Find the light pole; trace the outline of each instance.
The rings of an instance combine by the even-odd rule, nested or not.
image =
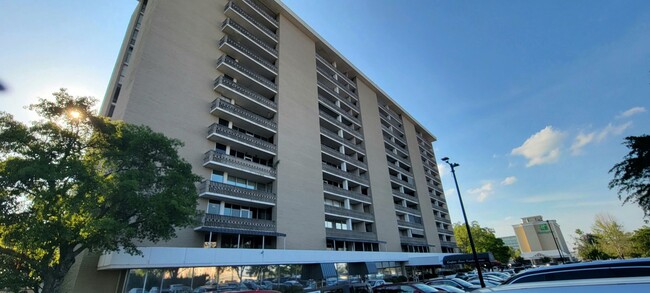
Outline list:
[[[463,201],[461,195],[457,180],[455,173],[455,167],[458,167],[460,165],[457,163],[450,163],[448,157],[443,157],[441,160],[447,163],[451,168],[451,172],[452,172],[460,203],[468,235],[469,240],[473,255],[475,266],[477,270],[480,282],[482,288],[486,287],[483,277],[480,265],[476,251],[469,223],[467,219],[466,213],[464,207]]]
[[[556,240],[552,227],[549,221],[547,219],[546,221],[548,226],[551,232],[552,236],[553,239],[557,249],[561,262],[564,264],[563,256],[560,249],[558,242],[560,241]]]

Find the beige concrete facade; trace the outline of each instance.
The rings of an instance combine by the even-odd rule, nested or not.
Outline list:
[[[522,255],[529,255],[533,256],[537,253],[544,252],[544,253],[551,252],[555,258],[559,258],[560,252],[563,254],[563,257],[570,258],[569,250],[559,225],[555,220],[543,220],[542,216],[533,216],[531,217],[522,218],[522,224],[512,225],[517,239]]]
[[[455,242],[432,146],[436,138],[379,88],[279,1],[237,0],[194,0],[190,2],[167,0],[140,0],[130,24],[100,111],[113,119],[144,125],[184,142],[180,154],[204,180],[198,187],[197,209],[207,213],[200,226],[179,230],[177,238],[165,243],[144,243],[142,246],[240,248],[409,252],[455,252]],[[74,292],[82,292],[90,287],[76,278],[94,279],[94,271],[82,269],[97,260],[86,256],[68,278]],[[107,283],[120,283],[118,271],[106,280],[106,288],[117,288]]]

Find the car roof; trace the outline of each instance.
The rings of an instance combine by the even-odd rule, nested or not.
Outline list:
[[[650,277],[626,277],[622,278],[583,279],[555,281],[534,282],[503,285],[472,291],[477,293],[500,292],[587,292],[615,292],[624,288],[624,292],[628,292],[632,288],[644,289],[637,292],[647,292],[650,287]]]
[[[544,274],[555,272],[569,271],[601,268],[632,267],[630,266],[639,267],[650,267],[650,258],[636,258],[638,259],[616,260],[608,260],[587,262],[556,265],[557,266],[539,267],[525,271],[511,277],[504,282],[504,284],[509,284],[514,281],[522,278],[526,276]]]

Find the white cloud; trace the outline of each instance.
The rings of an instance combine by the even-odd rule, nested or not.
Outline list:
[[[619,125],[612,125],[610,122],[606,127],[599,131],[594,131],[586,134],[581,132],[581,133],[577,135],[570,149],[573,155],[578,155],[582,153],[582,149],[587,145],[596,142],[601,142],[608,137],[615,135],[620,135],[625,130],[631,126],[633,122],[629,122]]]
[[[528,160],[527,167],[544,164],[553,163],[557,161],[560,155],[560,146],[565,135],[563,132],[553,130],[552,126],[548,126],[529,137],[521,146],[514,148],[511,152],[512,155],[519,155],[523,156]]]
[[[510,176],[508,177],[507,177],[499,184],[504,185],[510,185],[514,184],[517,180],[518,179],[514,176]]]
[[[479,196],[477,198],[478,202],[482,202],[490,195],[494,192],[493,188],[493,184],[490,182],[483,184],[481,187],[473,189],[468,190],[468,193],[473,194]]]
[[[438,166],[439,173],[441,177],[446,175],[447,173],[447,168],[444,162],[438,162],[437,166]]]
[[[585,197],[580,195],[558,194],[551,194],[549,195],[538,195],[523,197],[517,200],[518,201],[524,203],[528,203],[535,204],[551,202],[572,201],[583,198]]]
[[[617,118],[627,118],[640,113],[646,112],[646,109],[643,107],[633,107],[623,112],[616,117]]]

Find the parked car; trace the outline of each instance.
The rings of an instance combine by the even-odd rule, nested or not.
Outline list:
[[[370,288],[374,288],[382,285],[389,284],[389,283],[383,280],[369,280],[365,282],[372,287]]]
[[[497,282],[485,279],[484,278],[484,283],[486,287],[492,287],[497,286],[501,284],[501,282]],[[466,281],[468,282],[475,285],[480,287],[481,286],[480,281],[479,279],[471,279]]]
[[[511,293],[550,293],[561,292],[584,293],[637,292],[650,292],[650,277],[625,277],[623,278],[580,279],[542,282],[529,282],[514,284],[503,285],[495,287],[486,288],[474,291],[476,293],[488,293],[492,292]]]
[[[465,293],[465,291],[461,289],[452,286],[446,285],[429,285],[429,286],[433,287],[441,292],[454,293]]]
[[[482,287],[479,285],[475,285],[468,282],[464,280],[457,278],[446,279],[442,278],[444,279],[433,279],[426,282],[427,285],[447,285],[455,287],[465,291],[466,292],[470,292],[476,289],[480,289]]]
[[[440,291],[432,287],[422,283],[399,283],[395,284],[388,284],[380,286],[373,288],[373,293],[427,293],[440,292]]]
[[[618,260],[598,261],[582,263],[565,264],[556,266],[542,267],[525,271],[518,274],[506,280],[503,284],[513,284],[529,282],[536,282],[583,279],[615,278],[622,277],[631,277],[650,276],[650,258],[639,258],[641,259]]]

